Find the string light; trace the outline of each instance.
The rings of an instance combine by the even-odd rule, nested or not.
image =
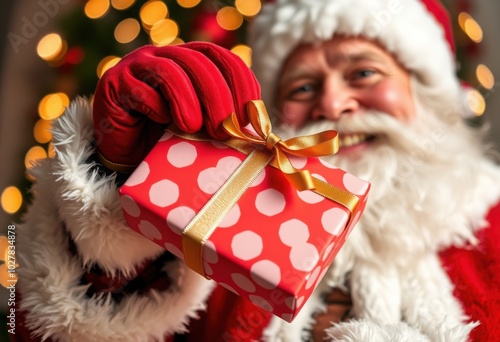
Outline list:
[[[125,44],[130,42],[134,40],[139,35],[140,31],[140,26],[139,22],[135,19],[131,18],[128,18],[121,21],[116,27],[114,31],[114,36],[116,40],[120,43]]]
[[[63,40],[59,34],[55,33],[50,33],[41,38],[37,46],[37,52],[38,56],[44,60],[49,61],[57,59],[59,55],[63,52],[63,46],[64,48]]]
[[[34,137],[37,142],[43,144],[48,142],[52,139],[52,135],[50,131],[51,127],[51,121],[42,119],[39,119],[36,123],[33,130]]]
[[[256,16],[254,15],[258,14],[261,9],[261,1],[259,0],[236,0],[235,2],[235,6],[238,11],[243,15],[249,17]]]
[[[85,4],[84,11],[84,12],[87,17],[91,19],[96,19],[104,17],[108,12],[110,8],[110,1],[108,0],[90,0]]]
[[[111,6],[116,9],[119,10],[124,10],[128,8],[134,4],[135,2],[135,0],[111,0]]]
[[[246,45],[241,44],[234,46],[231,50],[231,51],[240,57],[245,63],[248,67],[251,67],[252,63],[251,57],[252,51],[250,47]]]
[[[473,42],[478,43],[482,42],[483,36],[483,32],[480,26],[477,21],[473,19],[471,15],[465,12],[461,12],[458,17],[459,26],[467,35]]]
[[[200,3],[202,1],[200,0],[177,0],[178,5],[184,8],[190,8],[194,7]]]
[[[179,32],[178,26],[176,22],[172,20],[168,19],[163,19],[152,26],[150,33],[150,37],[153,44],[157,46],[164,46],[169,44],[173,42],[177,36]]]
[[[43,147],[39,146],[33,146],[33,147],[29,149],[25,156],[25,165],[26,169],[28,169],[32,168],[35,164],[37,160],[47,158],[47,153]]]
[[[23,199],[21,192],[17,187],[13,186],[9,186],[3,190],[1,196],[0,200],[2,208],[6,213],[11,214],[15,214],[21,207]]]
[[[476,69],[476,76],[481,85],[486,89],[490,90],[494,88],[495,82],[495,78],[493,74],[489,68],[485,65],[484,64],[480,64]]]
[[[216,19],[219,26],[226,30],[236,30],[242,25],[243,21],[243,17],[239,11],[235,7],[227,6],[222,8],[217,12]]]
[[[149,30],[157,23],[164,19],[168,17],[168,9],[165,3],[161,1],[155,1],[148,1],[141,7],[139,15],[142,23],[145,29]]]
[[[109,56],[105,57],[98,63],[97,70],[97,75],[99,79],[100,79],[105,72],[109,69],[114,66],[119,62],[121,58],[116,56]]]
[[[467,99],[469,107],[473,113],[477,116],[481,116],[485,113],[486,107],[486,102],[484,98],[478,90],[474,89],[470,91],[469,90],[467,97]]]
[[[38,109],[39,116],[43,119],[47,120],[51,120],[56,118],[62,115],[66,107],[69,106],[69,98],[66,94],[62,93],[52,93],[54,94],[49,94],[42,98],[39,104]]]

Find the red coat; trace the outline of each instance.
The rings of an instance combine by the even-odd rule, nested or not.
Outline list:
[[[455,296],[460,300],[467,315],[471,317],[471,321],[478,321],[482,323],[471,332],[471,341],[488,342],[500,341],[500,204],[491,209],[487,217],[490,227],[479,231],[477,235],[480,243],[476,246],[469,246],[465,248],[451,248],[441,253],[442,263],[455,286]],[[215,341],[254,341],[259,339],[264,329],[268,324],[272,315],[258,308],[248,301],[237,296],[221,287],[217,287],[209,298],[207,311],[200,314],[200,319],[191,322],[189,335],[179,336],[174,340],[186,342]],[[38,341],[30,338],[27,330],[24,326],[23,318],[18,311],[16,322],[16,335],[10,335],[12,341],[23,342]],[[169,337],[165,341],[172,342],[175,337]]]

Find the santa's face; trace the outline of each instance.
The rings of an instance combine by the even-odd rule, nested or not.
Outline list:
[[[318,45],[304,44],[295,49],[285,63],[279,79],[277,97],[277,102],[283,124],[289,127],[298,129],[308,124],[324,121],[336,122],[348,116],[361,116],[370,112],[384,113],[404,123],[410,123],[415,118],[415,108],[411,91],[409,73],[393,57],[377,44],[362,38],[344,37],[337,37]],[[339,131],[341,146],[340,154],[362,151],[378,140],[378,136],[369,132],[347,132]]]

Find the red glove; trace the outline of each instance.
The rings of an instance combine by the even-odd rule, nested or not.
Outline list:
[[[236,113],[243,124],[247,124],[248,120],[244,108],[247,101],[260,99],[260,87],[253,74],[240,58],[228,50],[210,43],[193,42],[182,45],[161,47],[147,46],[138,49],[125,56],[117,65],[105,72],[96,87],[93,106],[95,140],[101,159],[107,160],[106,164],[110,169],[121,170],[120,164],[133,166],[139,164],[161,136],[167,124],[173,121],[183,131],[193,133],[205,127],[209,134],[215,138],[222,139],[227,136],[221,127],[222,121],[232,113]]]

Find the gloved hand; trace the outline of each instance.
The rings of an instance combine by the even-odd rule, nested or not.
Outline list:
[[[192,133],[205,128],[212,137],[222,139],[227,136],[221,127],[222,121],[234,111],[244,125],[248,123],[244,108],[247,101],[260,99],[260,87],[252,72],[240,58],[228,50],[211,43],[194,42],[181,45],[160,47],[146,46],[138,49],[125,56],[117,65],[106,71],[98,83],[94,95],[93,110],[95,139],[98,152],[108,168],[120,170],[120,164],[132,166],[139,164],[161,136],[167,124],[173,122],[183,131]]]

